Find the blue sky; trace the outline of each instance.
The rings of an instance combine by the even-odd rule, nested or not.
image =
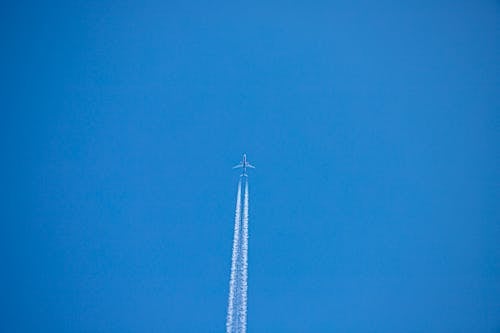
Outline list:
[[[359,1],[335,2],[135,2],[81,1],[40,3],[23,1],[2,5],[0,25],[1,41],[2,176],[1,213],[2,286],[0,331],[13,332],[223,332],[225,328],[234,207],[238,173],[231,170],[245,152],[257,168],[250,176],[250,218],[248,332],[496,332],[500,329],[499,82],[499,3],[494,1]]]

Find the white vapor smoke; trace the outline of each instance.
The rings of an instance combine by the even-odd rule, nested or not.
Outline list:
[[[249,199],[248,180],[246,180],[245,185],[244,200],[243,207],[242,230],[242,246],[241,259],[242,263],[241,280],[241,293],[240,316],[240,332],[245,333],[246,331],[247,305],[247,292],[248,284],[247,286],[248,274],[248,211]]]
[[[243,216],[241,216],[241,192],[242,179],[240,178],[238,185],[238,189],[236,203],[234,233],[230,283],[229,290],[228,309],[226,327],[227,333],[246,333],[247,306],[247,287],[248,247],[248,211],[249,201],[248,180],[245,178],[243,202]]]
[[[233,331],[234,321],[235,298],[237,291],[237,283],[236,279],[238,258],[239,238],[241,219],[240,213],[241,207],[241,178],[238,184],[238,189],[236,202],[234,230],[233,245],[232,253],[231,270],[229,292],[228,303],[228,307],[226,327],[227,333],[231,333]]]

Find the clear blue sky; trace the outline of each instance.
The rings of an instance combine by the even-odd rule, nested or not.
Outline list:
[[[235,197],[238,173],[231,169],[245,151],[257,168],[250,176],[250,227],[248,332],[497,332],[500,328],[500,86],[499,1],[361,1],[299,2],[76,1],[2,3],[0,12],[1,54],[1,232],[1,332],[224,332],[225,326]]]

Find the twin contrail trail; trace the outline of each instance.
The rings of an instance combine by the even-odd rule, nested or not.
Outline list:
[[[247,306],[247,282],[248,274],[247,270],[248,266],[248,212],[249,200],[248,179],[246,174],[242,174],[238,183],[238,189],[236,202],[233,245],[229,291],[227,320],[226,325],[226,333],[246,333]],[[241,204],[242,182],[244,178],[243,203],[243,210]]]

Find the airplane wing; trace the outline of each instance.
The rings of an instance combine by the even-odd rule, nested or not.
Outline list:
[[[243,166],[243,164],[241,163],[233,167],[233,169],[242,168]]]
[[[254,166],[250,164],[248,162],[246,166],[250,168],[254,168],[255,170],[255,166]]]

